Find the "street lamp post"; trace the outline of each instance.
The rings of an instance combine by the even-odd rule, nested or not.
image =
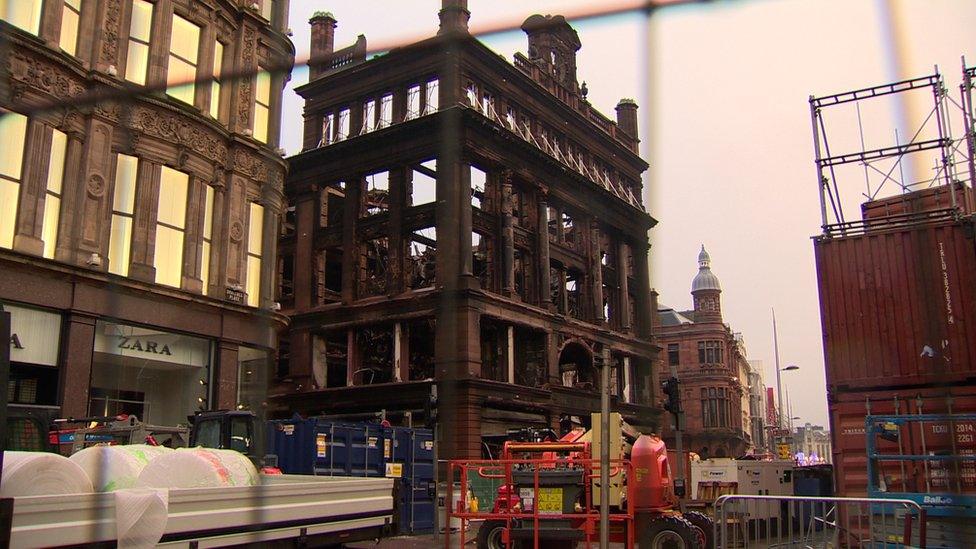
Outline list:
[[[780,368],[778,348],[778,336],[774,309],[772,315],[774,334],[774,348],[777,391],[777,428],[781,429],[783,426],[783,401],[781,379],[780,371],[792,371],[800,369],[795,365],[789,365],[784,368]]]

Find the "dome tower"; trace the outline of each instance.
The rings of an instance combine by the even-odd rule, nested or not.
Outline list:
[[[721,288],[718,278],[710,269],[710,257],[703,245],[698,257],[699,271],[693,280],[691,292],[693,297],[695,317],[695,322],[722,322],[720,299]]]

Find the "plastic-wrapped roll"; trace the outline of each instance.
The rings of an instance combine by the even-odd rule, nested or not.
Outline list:
[[[97,446],[86,448],[72,455],[69,459],[85,470],[92,482],[95,491],[102,492],[110,492],[115,490],[135,487],[139,476],[145,466],[156,457],[172,452],[171,449],[159,446],[139,445],[122,445],[118,446]]]
[[[57,495],[93,492],[92,484],[86,472],[79,466],[67,458],[58,454],[38,452],[5,451],[2,478],[0,482],[0,497]]]
[[[139,475],[138,486],[152,488],[185,488],[247,486],[259,484],[259,474],[252,462],[244,455],[236,451],[198,448],[180,449],[158,457],[150,462]]]

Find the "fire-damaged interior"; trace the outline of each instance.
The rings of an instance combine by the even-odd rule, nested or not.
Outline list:
[[[656,425],[649,368],[656,351],[650,336],[653,299],[648,280],[648,230],[654,223],[642,202],[641,174],[648,166],[637,154],[637,105],[626,99],[618,105],[616,122],[604,117],[589,104],[575,77],[576,32],[561,18],[535,16],[526,22],[530,53],[509,64],[466,33],[447,33],[367,61],[360,49],[333,50],[334,19],[324,14],[312,19],[313,59],[310,83],[296,90],[306,99],[304,151],[291,159],[286,189],[290,224],[280,241],[280,301],[292,322],[287,333],[288,365],[280,369],[275,401],[280,409],[345,416],[384,414],[391,422],[409,419],[437,426],[443,456],[480,456],[481,439],[527,423],[558,428],[561,418],[584,416],[599,407],[601,368],[611,368],[611,390],[617,408],[636,425]]]

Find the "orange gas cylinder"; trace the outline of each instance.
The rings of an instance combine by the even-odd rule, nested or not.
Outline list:
[[[652,435],[640,435],[632,447],[631,458],[634,474],[634,499],[633,504],[635,511],[659,510],[672,507],[672,487],[667,455],[667,449],[663,441],[659,437]]]

